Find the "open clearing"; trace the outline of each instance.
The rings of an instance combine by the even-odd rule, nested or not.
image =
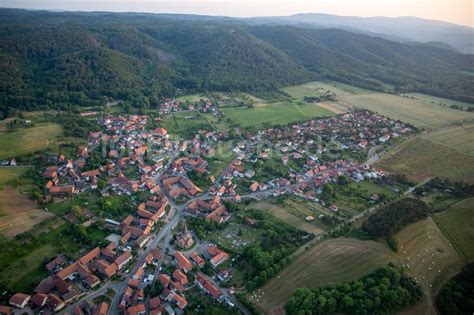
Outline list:
[[[303,100],[305,96],[320,96],[323,92],[328,91],[335,93],[338,97],[361,94],[372,94],[377,92],[345,84],[336,82],[330,81],[326,83],[317,81],[313,81],[305,84],[287,87],[283,89],[286,92],[291,95],[291,96],[300,100]]]
[[[338,282],[354,280],[389,262],[396,262],[396,254],[391,251],[387,246],[381,243],[372,241],[363,241],[355,239],[343,238],[337,238],[324,241],[308,249],[297,257],[276,276],[269,281],[261,290],[258,294],[260,297],[258,301],[253,300],[261,309],[268,313],[274,314],[283,312],[283,306],[296,289],[302,287],[316,287]]]
[[[469,154],[474,155],[474,124],[466,124],[462,126],[453,126],[448,128],[444,128],[437,131],[431,132],[421,137],[428,139],[432,141],[446,145],[455,149],[460,152]]]
[[[399,254],[400,258],[398,264],[406,267],[409,274],[415,278],[424,290],[426,296],[421,301],[414,306],[405,310],[404,314],[436,314],[434,307],[434,297],[445,283],[453,276],[460,271],[465,262],[434,222],[432,218],[428,218],[410,225],[405,228],[396,235],[399,246]]]
[[[60,126],[56,124],[39,124],[30,128],[22,128],[0,132],[0,159],[10,158],[16,156],[33,152],[47,148],[57,137],[61,134],[62,130]]]
[[[10,238],[29,230],[35,225],[43,220],[52,216],[52,214],[37,208],[35,202],[30,200],[12,187],[7,185],[8,182],[21,175],[27,168],[19,167],[0,167],[0,235]]]
[[[472,261],[474,260],[474,198],[470,198],[457,203],[444,212],[435,214],[434,218],[437,223],[450,240],[451,240],[466,259]]]
[[[306,120],[317,117],[323,117],[335,115],[334,113],[315,104],[305,103],[300,104],[285,102],[281,103],[276,103],[253,108],[223,108],[224,113],[231,118],[231,120],[243,127],[256,127],[287,124],[295,121]]]
[[[326,215],[330,213],[326,211],[317,210],[314,208],[311,210],[303,204],[287,198],[281,205],[264,201],[250,203],[248,207],[253,209],[264,210],[270,213],[283,221],[295,227],[310,233],[317,235],[328,229],[317,217],[321,214]],[[309,223],[304,219],[308,216],[313,216],[315,219]]]
[[[419,182],[428,177],[436,176],[449,178],[454,181],[464,181],[470,183],[474,183],[474,156],[458,152],[447,146],[424,139],[416,138],[402,145],[399,150],[378,162],[377,165],[383,169],[393,173],[405,174],[411,180],[415,182]]]
[[[191,138],[196,132],[199,129],[211,130],[212,128],[208,121],[202,114],[194,112],[179,112],[166,115],[163,119],[161,126],[173,134],[182,136],[186,138]]]
[[[206,96],[201,94],[194,94],[190,95],[186,95],[178,97],[177,100],[184,103],[186,102],[193,103],[200,101],[201,99],[205,100],[209,100],[210,99]]]

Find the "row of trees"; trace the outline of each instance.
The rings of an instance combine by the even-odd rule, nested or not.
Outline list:
[[[430,208],[421,200],[413,198],[403,198],[384,207],[368,218],[361,226],[360,230],[371,239],[380,239],[382,238],[388,240],[405,226],[427,217],[430,212]]]
[[[285,306],[287,314],[331,314],[335,313],[356,314],[391,314],[401,309],[418,301],[422,295],[421,289],[414,280],[406,275],[402,272],[390,265],[379,269],[356,281],[347,282],[328,286],[316,289],[301,288],[296,291]]]
[[[470,263],[464,267],[463,271],[448,282],[442,289],[436,298],[436,302],[442,314],[451,315],[474,314],[474,263]]]

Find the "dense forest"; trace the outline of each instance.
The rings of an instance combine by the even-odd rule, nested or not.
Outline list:
[[[380,239],[382,238],[388,240],[405,226],[411,223],[413,223],[428,216],[430,209],[423,201],[413,198],[403,198],[384,207],[368,218],[362,225],[360,229],[372,239]]]
[[[474,314],[474,263],[471,263],[464,267],[463,271],[448,282],[442,289],[436,298],[437,304],[442,315],[443,314],[449,315]]]
[[[297,290],[290,299],[285,307],[287,314],[332,314],[336,313],[355,314],[390,314],[405,307],[413,304],[421,298],[422,294],[421,289],[413,279],[391,266],[378,269],[356,281],[337,284],[315,289],[302,288]]]
[[[461,54],[451,50],[424,44],[405,44],[339,30],[311,29],[289,26],[254,26],[241,20],[200,16],[117,13],[69,13],[0,9],[0,118],[13,115],[15,111],[42,108],[67,108],[71,106],[100,106],[113,99],[121,99],[135,107],[148,107],[156,105],[161,97],[197,91],[214,90],[229,91],[268,92],[284,86],[320,79],[331,79],[377,90],[400,92],[422,92],[474,102],[473,86],[474,56]]]

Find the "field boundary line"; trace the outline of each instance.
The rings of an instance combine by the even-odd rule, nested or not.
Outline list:
[[[470,261],[466,256],[465,254],[453,240],[452,236],[449,233],[436,218],[437,217],[433,214],[432,213],[431,217],[436,226],[440,229],[442,233],[447,239],[450,243],[464,260],[468,262]],[[446,212],[448,210],[446,210],[442,212]]]

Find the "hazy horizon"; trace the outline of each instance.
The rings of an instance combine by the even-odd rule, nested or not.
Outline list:
[[[157,1],[149,0],[134,1],[116,0],[72,0],[68,1],[52,0],[39,1],[31,0],[0,0],[0,7],[8,8],[56,10],[69,11],[99,11],[122,12],[173,13],[239,17],[276,16],[283,16],[301,13],[319,13],[346,16],[373,17],[415,17],[442,21],[470,27],[474,27],[473,14],[473,6],[474,0],[420,0],[416,1],[402,0],[328,0],[311,1],[303,0],[298,1],[278,0],[208,0],[204,1],[194,0]]]

